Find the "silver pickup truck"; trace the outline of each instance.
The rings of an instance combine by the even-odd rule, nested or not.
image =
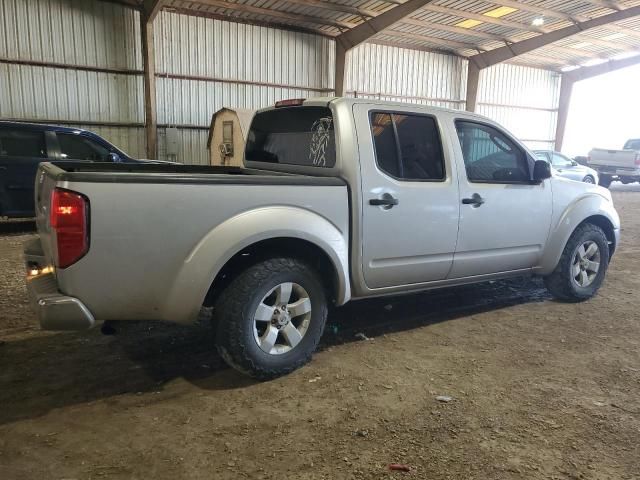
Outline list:
[[[261,379],[288,373],[308,361],[322,334],[329,304],[339,306],[352,300],[532,274],[543,276],[550,291],[558,298],[573,302],[591,298],[602,284],[609,261],[619,241],[620,223],[609,192],[604,188],[552,177],[548,162],[537,161],[529,150],[497,124],[481,116],[458,111],[370,100],[325,98],[283,102],[255,114],[247,139],[244,168],[163,165],[44,163],[36,178],[38,238],[25,246],[29,289],[43,329],[87,329],[106,320],[161,320],[186,324],[196,321],[202,305],[213,306],[217,348],[230,366]]]
[[[618,180],[625,184],[633,183],[640,181],[640,139],[630,139],[625,144],[622,150],[612,150],[595,148],[590,151],[587,160],[588,166],[596,170],[600,176],[599,184],[607,189],[614,180]]]

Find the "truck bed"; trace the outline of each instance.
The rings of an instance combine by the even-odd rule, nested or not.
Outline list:
[[[349,205],[347,184],[336,176],[309,176],[231,167],[193,166],[166,164],[120,164],[55,162],[41,164],[36,179],[36,216],[43,267],[53,266],[54,244],[49,218],[51,196],[55,187],[84,195],[88,203],[89,247],[85,255],[69,267],[55,270],[57,290],[68,297],[80,298],[96,320],[164,320],[187,323],[194,320],[217,270],[238,249],[266,238],[300,236],[304,240],[333,231],[331,245],[345,253],[345,266],[349,228]],[[288,226],[297,221],[295,232]]]
[[[50,162],[53,167],[49,171],[55,174],[56,180],[63,181],[96,182],[105,183],[197,183],[252,184],[301,185],[346,185],[344,181],[336,177],[324,176],[309,176],[254,169],[246,169],[230,166],[187,165],[164,163],[137,163],[65,162]]]
[[[631,150],[618,150],[594,149],[590,153],[588,159],[588,165],[594,167],[632,168],[637,168],[636,161],[638,152]]]

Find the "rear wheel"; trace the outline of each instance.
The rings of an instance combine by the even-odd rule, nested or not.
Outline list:
[[[327,303],[324,288],[315,270],[306,263],[294,258],[271,258],[248,268],[229,284],[219,299],[214,310],[214,319],[217,347],[221,355],[228,364],[241,372],[259,379],[268,379],[289,373],[308,362],[321,337],[327,315]]]
[[[608,242],[605,234],[601,228],[595,225],[587,223],[580,226],[574,231],[566,245],[559,262],[554,271],[544,279],[546,287],[557,298],[571,302],[578,302],[586,300],[594,296],[603,282],[609,261],[609,251]]]
[[[609,188],[610,184],[612,183],[612,179],[610,176],[602,175],[599,180],[599,185],[605,187],[605,188]]]

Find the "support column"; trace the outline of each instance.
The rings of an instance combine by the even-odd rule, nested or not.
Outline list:
[[[153,21],[147,17],[144,13],[141,13],[142,50],[143,62],[144,91],[145,113],[146,149],[146,155],[148,159],[157,159],[157,111],[156,98],[155,65],[154,36]]]
[[[344,91],[345,59],[347,51],[365,42],[369,39],[410,15],[425,5],[433,2],[435,0],[407,0],[407,1],[348,30],[335,37],[336,49],[336,54],[334,86],[336,96],[344,96]]]
[[[339,41],[336,41],[335,58],[335,71],[334,82],[335,96],[339,97],[344,96],[345,92],[345,80],[346,58],[346,49],[341,45]]]
[[[474,62],[470,60],[468,63],[468,72],[466,94],[466,110],[470,112],[475,112],[477,105],[477,100],[478,88],[479,82],[480,70]]]
[[[566,74],[562,75],[559,102],[557,121],[555,139],[555,151],[561,151],[563,144],[571,99],[573,88],[575,81]]]

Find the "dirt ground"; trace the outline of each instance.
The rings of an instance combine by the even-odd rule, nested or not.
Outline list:
[[[159,324],[125,323],[114,336],[40,332],[27,305],[20,245],[30,237],[27,224],[0,235],[0,479],[261,479],[358,479],[397,478],[452,479],[640,479],[640,317],[638,310],[640,275],[640,188],[629,188],[618,187],[613,196],[623,221],[622,244],[613,261],[605,284],[597,298],[577,306],[552,301],[539,280],[521,280],[449,289],[417,295],[353,303],[331,313],[322,347],[312,363],[287,377],[264,383],[254,382],[225,367],[212,348],[212,337],[206,325],[187,328]],[[411,472],[389,472],[390,463],[408,464]],[[453,397],[449,403],[436,400],[440,395]],[[356,338],[360,331],[372,340]]]

